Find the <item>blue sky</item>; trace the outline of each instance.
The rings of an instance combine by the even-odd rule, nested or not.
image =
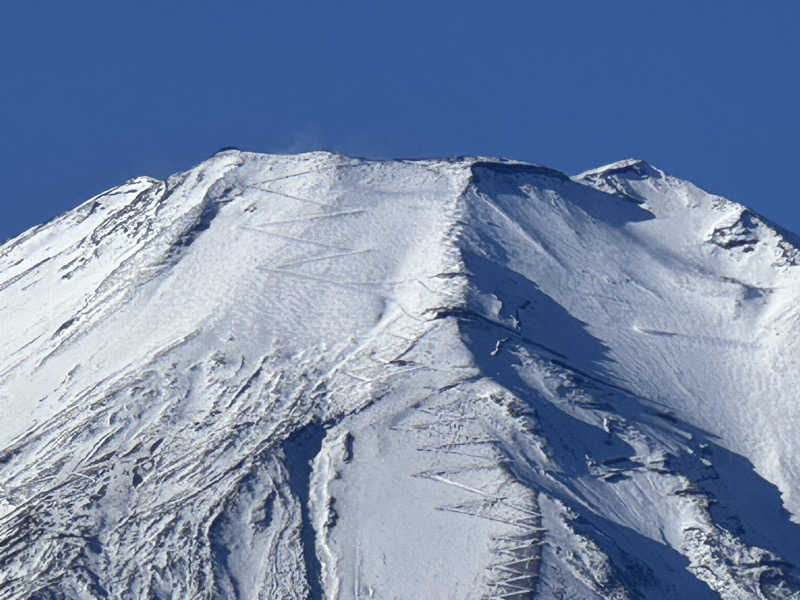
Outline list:
[[[410,157],[478,154],[514,158],[547,165],[571,173],[630,156],[641,157],[667,171],[750,206],[793,231],[800,231],[800,209],[796,183],[800,93],[800,2],[683,1],[656,2],[454,2],[310,1],[172,2],[28,1],[5,6],[0,33],[3,212],[0,241],[63,211],[105,189],[136,175],[162,177],[200,162],[222,146],[235,145],[248,150],[280,153],[322,149],[369,157]]]

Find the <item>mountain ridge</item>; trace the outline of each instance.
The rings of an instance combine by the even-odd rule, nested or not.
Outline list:
[[[479,158],[371,161],[324,153],[284,156],[226,151],[165,181],[137,177],[0,246],[0,311],[17,316],[0,350],[0,470],[0,589],[10,597],[100,598],[105,597],[393,597],[536,598],[793,598],[798,597],[797,501],[793,388],[792,332],[798,328],[796,247],[756,214],[639,161],[623,161],[570,178],[548,167]]]

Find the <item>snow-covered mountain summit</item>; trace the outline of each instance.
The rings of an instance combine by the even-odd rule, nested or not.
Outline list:
[[[800,419],[798,357],[800,271],[797,239],[743,206],[705,192],[640,160],[623,161],[572,177],[546,167],[491,159],[369,161],[322,153],[274,157],[229,150],[165,181],[136,178],[0,246],[0,596],[4,598],[615,598],[800,598]]]

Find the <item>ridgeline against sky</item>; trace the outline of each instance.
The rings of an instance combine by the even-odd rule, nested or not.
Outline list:
[[[360,156],[399,157],[468,155],[503,156],[552,165],[571,175],[594,165],[637,155],[735,200],[745,202],[790,229],[800,230],[795,188],[786,175],[796,170],[796,140],[800,138],[797,64],[800,3],[772,3],[681,1],[651,5],[634,2],[507,3],[494,7],[482,2],[327,3],[205,2],[142,2],[119,4],[94,0],[75,4],[52,2],[15,3],[5,9],[0,42],[4,93],[0,94],[1,159],[5,200],[0,240],[6,239],[123,180],[144,174],[160,178],[196,163],[223,146],[234,145],[253,151],[286,152],[327,149]]]

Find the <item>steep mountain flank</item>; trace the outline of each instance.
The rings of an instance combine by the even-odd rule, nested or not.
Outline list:
[[[228,150],[169,180],[134,179],[0,246],[0,595],[4,598],[586,598],[800,598],[800,457],[798,239],[749,210],[633,159],[571,177],[551,169],[517,162],[479,158],[372,162],[325,153],[275,157]]]

